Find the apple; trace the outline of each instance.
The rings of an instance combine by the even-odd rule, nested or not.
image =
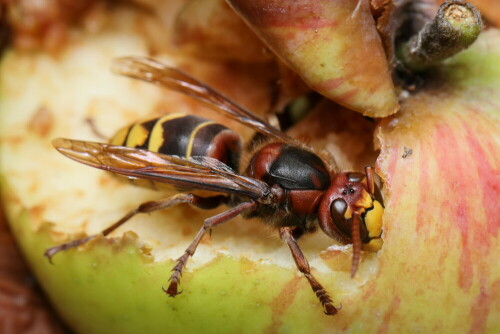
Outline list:
[[[254,112],[263,115],[270,103],[267,85],[275,76],[275,67],[265,62],[247,64],[217,63],[190,58],[156,42],[164,30],[147,12],[123,7],[105,14],[100,31],[75,31],[57,54],[9,49],[3,55],[0,66],[0,186],[10,225],[33,271],[62,319],[77,333],[328,333],[346,331],[353,333],[461,332],[492,333],[500,331],[500,266],[496,258],[500,249],[498,212],[500,193],[499,165],[500,57],[500,31],[492,28],[484,32],[471,48],[445,62],[419,90],[411,93],[401,103],[400,111],[375,125],[358,114],[332,103],[323,103],[291,131],[296,137],[308,137],[311,147],[331,153],[342,168],[374,163],[385,185],[384,246],[378,253],[364,253],[356,278],[350,279],[351,246],[342,246],[321,233],[305,236],[299,241],[315,275],[342,308],[336,316],[325,316],[305,277],[299,274],[286,246],[279,239],[276,233],[257,220],[236,219],[215,229],[211,237],[204,238],[194,257],[190,260],[181,282],[182,294],[171,299],[162,292],[176,258],[181,255],[204,219],[221,210],[206,212],[183,206],[135,218],[108,238],[100,237],[81,247],[55,255],[52,265],[42,255],[48,247],[79,237],[97,233],[143,201],[166,197],[164,193],[143,189],[119,181],[110,174],[75,163],[55,152],[50,141],[59,136],[100,142],[128,123],[168,112],[189,112],[222,121],[249,140],[252,131],[209,111],[187,97],[148,84],[112,75],[108,70],[113,57],[125,55],[148,55],[154,44],[155,58],[191,73]]]
[[[173,29],[174,41],[175,45],[181,49],[184,53],[192,54],[198,57],[209,58],[220,61],[259,62],[271,61],[272,55],[258,38],[233,11],[223,0],[196,0],[187,2],[179,11],[176,16]],[[240,51],[245,49],[245,53]]]
[[[384,117],[395,113],[399,108],[396,91],[391,76],[391,72],[382,43],[373,18],[369,2],[365,0],[358,1],[344,0],[293,1],[289,0],[269,2],[265,0],[254,1],[228,0],[234,9],[282,60],[294,70],[300,74],[302,78],[311,88],[345,107],[358,111],[370,117]]]

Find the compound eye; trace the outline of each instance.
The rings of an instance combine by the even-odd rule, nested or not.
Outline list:
[[[332,202],[330,210],[333,222],[336,228],[342,232],[346,236],[350,237],[350,224],[346,221],[345,214],[347,210],[348,206],[346,202],[342,199],[337,199]]]

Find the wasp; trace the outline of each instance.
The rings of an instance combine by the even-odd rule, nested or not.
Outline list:
[[[210,209],[223,205],[229,206],[228,210],[206,219],[191,243],[177,260],[169,280],[169,285],[164,291],[171,297],[178,295],[181,276],[189,258],[194,255],[198,245],[205,233],[239,215],[248,218],[257,217],[279,231],[279,236],[288,246],[298,269],[305,277],[328,315],[335,315],[340,308],[334,306],[331,297],[311,272],[310,267],[297,242],[302,235],[316,231],[319,227],[328,236],[342,243],[353,245],[351,276],[355,276],[360,260],[361,250],[378,251],[382,246],[382,217],[384,209],[380,191],[374,180],[375,174],[371,167],[366,167],[364,174],[356,172],[339,172],[334,163],[327,163],[311,149],[230,100],[203,83],[174,68],[168,67],[150,58],[138,57],[124,57],[115,60],[113,67],[115,73],[138,79],[180,92],[197,99],[216,111],[260,133],[266,139],[255,148],[245,169],[239,166],[242,149],[241,139],[236,133],[222,125],[193,115],[171,114],[155,119],[136,123],[119,131],[108,144],[59,138],[52,141],[55,148],[65,156],[83,164],[117,174],[135,182],[172,186],[185,190],[167,198],[143,203],[100,233],[49,248],[44,255],[50,259],[58,252],[84,244],[98,235],[107,235],[136,215],[164,209],[183,203],[203,209]],[[209,195],[196,194],[198,190],[209,191]]]

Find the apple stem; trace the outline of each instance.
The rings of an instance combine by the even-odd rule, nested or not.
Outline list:
[[[462,0],[448,0],[441,5],[435,18],[425,24],[419,32],[408,40],[400,43],[396,46],[397,52],[397,57],[404,67],[412,71],[421,71],[434,66],[446,59],[469,47],[477,38],[483,26],[480,13],[476,8],[467,2]]]

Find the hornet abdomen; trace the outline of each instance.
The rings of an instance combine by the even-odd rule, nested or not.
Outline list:
[[[143,149],[168,155],[173,155],[188,158],[196,156],[202,156],[214,158],[224,163],[236,171],[238,170],[241,151],[241,139],[236,133],[222,125],[197,116],[176,113],[157,118],[135,123],[120,130],[110,141],[111,145],[116,145]]]

